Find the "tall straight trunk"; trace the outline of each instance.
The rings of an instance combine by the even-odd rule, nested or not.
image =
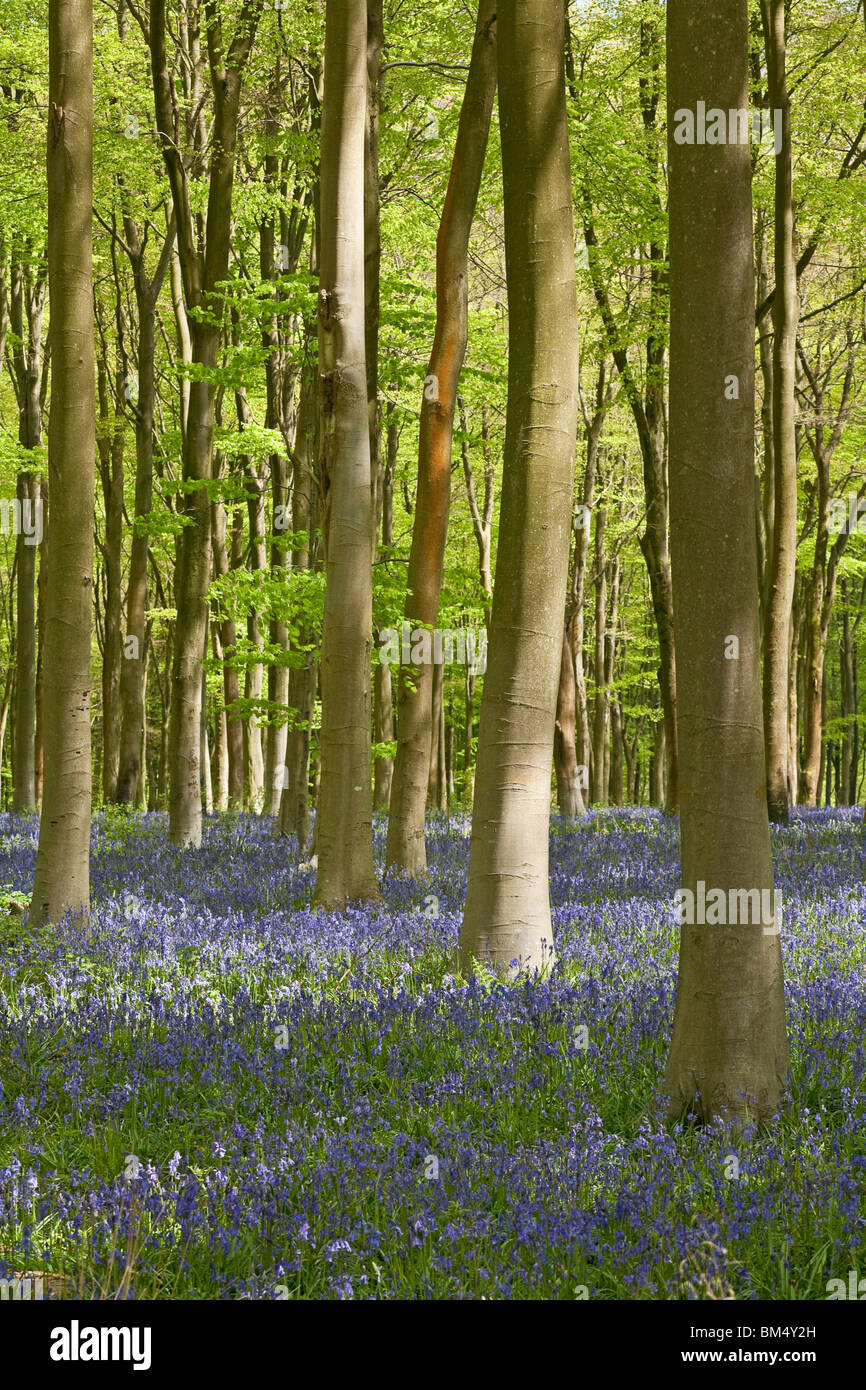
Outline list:
[[[42,502],[43,539],[39,549],[39,565],[37,579],[36,623],[38,638],[38,645],[36,657],[36,718],[34,764],[34,779],[36,806],[42,809],[44,758],[44,743],[43,739],[45,711],[44,706],[44,643],[48,563],[47,556],[48,486],[47,478],[43,473],[38,491]]]
[[[595,481],[599,444],[606,414],[610,404],[610,389],[606,390],[606,364],[603,356],[599,366],[593,413],[589,412],[581,393],[581,401],[586,437],[586,457],[580,506],[575,527],[575,548],[572,587],[567,611],[573,615],[570,620],[570,642],[574,665],[576,710],[576,743],[577,761],[586,779],[584,785],[588,787],[588,775],[592,757],[592,744],[584,662],[585,601],[586,573],[591,531],[590,521],[595,498]]]
[[[102,790],[104,803],[114,803],[116,796],[120,746],[119,698],[122,655],[122,561],[125,423],[121,412],[126,371],[126,358],[121,336],[122,312],[118,293],[117,310],[119,359],[116,374],[114,400],[110,395],[107,363],[101,358],[97,370],[97,390],[102,430],[97,440],[105,517],[105,541],[103,550],[106,582],[102,672]],[[111,433],[112,416],[115,427]]]
[[[788,702],[789,725],[788,730],[788,772],[792,803],[796,804],[799,799],[799,753],[798,749],[800,673],[799,653],[802,628],[802,610],[801,601],[802,583],[795,583],[792,606],[791,639],[788,676],[789,691]]]
[[[471,806],[474,796],[474,774],[473,753],[474,717],[475,677],[468,662],[464,674],[464,692],[465,714],[464,737],[464,778],[463,795]]]
[[[614,707],[617,703],[614,691],[614,684],[616,657],[616,635],[621,575],[621,567],[616,557],[609,565],[610,580],[609,597],[609,606],[605,627],[604,652],[604,678],[608,716],[608,735],[604,743],[604,787],[605,805],[609,804],[612,798],[611,780],[612,776],[612,754]]]
[[[692,1111],[705,1119],[771,1116],[778,1106],[789,1064],[778,913],[768,914],[766,931],[751,899],[729,897],[744,890],[772,903],[773,879],[766,791],[760,667],[760,633],[754,507],[754,279],[750,153],[747,142],[713,146],[676,143],[676,112],[695,109],[699,100],[727,110],[748,110],[748,0],[708,0],[697,25],[691,0],[669,0],[667,13],[670,204],[670,483],[681,793],[682,885],[694,903],[700,881],[735,905],[733,925],[687,924],[682,926],[673,1034],[665,1075],[671,1115]]]
[[[761,418],[762,422],[764,485],[762,490],[760,476],[756,471],[756,532],[758,544],[758,572],[762,622],[765,631],[769,600],[769,585],[772,571],[771,560],[775,517],[775,487],[774,404],[773,335],[760,324],[758,345],[762,384]],[[757,295],[759,304],[764,302],[768,289],[768,276],[765,223],[761,218],[758,263]]]
[[[366,114],[367,10],[365,0],[327,0],[321,151],[320,279],[318,301],[318,325],[322,436],[323,528],[326,538],[326,578],[321,657],[322,716],[321,733],[321,779],[316,834],[318,866],[314,903],[328,908],[379,897],[373,864],[371,728],[372,568],[374,537],[374,506],[367,407],[364,285],[364,157]]]
[[[68,911],[84,924],[89,915],[89,853],[92,788],[90,710],[95,424],[94,355],[91,240],[93,111],[92,0],[49,0],[49,71],[47,156],[48,270],[52,344],[52,387],[48,434],[51,505],[47,538],[49,562],[45,608],[44,655],[44,775],[43,802],[30,913],[30,924],[57,923]]]
[[[609,693],[605,683],[605,637],[607,614],[607,568],[604,557],[604,545],[606,514],[604,507],[599,507],[596,513],[595,548],[596,568],[596,583],[594,661],[595,685],[593,743],[592,786],[592,804],[606,807],[607,801],[607,787],[605,775],[605,750],[609,739],[610,723]]]
[[[132,267],[138,322],[137,365],[138,392],[135,407],[135,434],[136,464],[134,510],[126,600],[126,634],[120,672],[120,740],[116,796],[118,803],[137,804],[139,780],[145,775],[140,753],[146,725],[145,687],[145,615],[148,604],[148,578],[149,539],[142,520],[151,512],[152,496],[155,398],[155,337],[156,305],[175,244],[175,225],[170,221],[153,279],[147,277],[145,251],[139,228],[130,214],[124,217],[124,236]]]
[[[173,132],[176,107],[166,49],[166,0],[150,0],[149,42],[157,124],[177,222],[177,238],[186,312],[197,310],[190,331],[192,360],[204,373],[190,383],[182,457],[185,526],[180,537],[175,587],[176,613],[168,760],[170,785],[169,838],[179,848],[197,848],[201,842],[201,670],[206,648],[207,598],[211,568],[211,510],[206,486],[212,478],[215,402],[214,371],[218,367],[223,303],[220,286],[228,277],[235,156],[242,78],[253,44],[264,0],[243,0],[231,43],[225,41],[220,14],[208,5],[204,11],[213,108],[205,246],[200,248],[190,201],[187,172]]]
[[[847,594],[843,594],[846,604],[842,614],[842,627],[840,647],[840,685],[842,716],[845,722],[842,740],[839,802],[843,805],[851,805],[851,773],[854,744],[853,735],[857,709],[855,700],[854,661],[855,646],[852,636],[852,626],[847,601]]]
[[[38,533],[35,529],[40,503],[40,482],[36,471],[19,473],[16,484],[16,497],[22,514],[16,542],[17,587],[16,592],[15,700],[14,707],[15,740],[12,771],[13,811],[18,814],[34,811],[37,804],[35,756],[36,694],[36,617],[35,594]],[[34,274],[16,262],[11,268],[9,323],[17,339],[12,354],[19,415],[18,441],[24,449],[36,449],[42,444],[42,405],[40,397],[43,318],[46,288],[43,269]]]
[[[611,702],[611,760],[609,797],[612,804],[616,806],[623,806],[624,784],[624,769],[623,764],[624,746],[622,711],[618,696],[614,695]]]
[[[781,112],[781,144],[775,160],[775,295],[773,305],[774,334],[772,384],[774,517],[764,635],[763,702],[766,746],[768,810],[772,822],[788,824],[790,797],[788,770],[788,672],[791,612],[796,572],[797,528],[797,450],[795,434],[796,344],[799,310],[794,233],[792,137],[786,66],[785,0],[760,0],[768,67],[768,93],[771,110]]]
[[[842,438],[851,408],[851,396],[854,374],[853,334],[848,327],[848,360],[835,419],[829,419],[829,404],[826,398],[832,364],[822,378],[801,352],[801,362],[811,390],[814,407],[815,427],[805,432],[817,470],[815,546],[811,572],[808,578],[804,608],[803,756],[797,799],[806,806],[817,805],[821,786],[823,711],[823,688],[827,642],[841,561],[852,532],[846,527],[831,544],[829,528],[832,460]],[[857,496],[857,507],[866,501],[865,484]]]
[[[243,723],[236,714],[240,691],[238,673],[233,661],[236,654],[237,635],[235,621],[227,610],[218,622],[222,664],[224,705],[226,714],[227,802],[229,808],[238,809],[243,805],[244,774],[244,754]],[[213,565],[215,577],[221,578],[228,574],[229,566],[226,532],[226,513],[222,503],[217,501],[212,504]]]
[[[666,728],[663,719],[654,724],[653,733],[653,751],[650,769],[650,804],[654,807],[663,808],[665,804]]]
[[[213,811],[213,792],[209,748],[209,738],[207,717],[206,676],[203,669],[202,674],[202,689],[200,743],[202,751],[201,770],[201,795],[205,812],[210,815]]]
[[[576,746],[575,693],[575,673],[567,627],[564,625],[555,724],[554,748],[553,752],[559,814],[568,819],[574,819],[583,814],[585,810],[581,788]]]
[[[317,666],[311,649],[310,634],[302,630],[299,635],[298,663],[289,670],[288,700],[291,722],[287,735],[285,756],[287,772],[280,804],[279,835],[297,835],[300,853],[304,854],[310,834],[309,786],[311,735],[317,680]],[[299,542],[292,554],[292,569],[296,573],[315,568],[316,492],[314,485],[314,468],[318,450],[316,387],[314,374],[309,369],[302,378],[293,463],[292,490],[292,529]]]
[[[243,455],[240,462],[246,496],[249,531],[249,567],[253,574],[264,575],[267,563],[265,532],[264,483],[255,470],[251,457]],[[250,713],[243,721],[246,806],[257,814],[262,812],[264,801],[264,757],[261,725],[258,714]],[[258,701],[262,699],[264,675],[262,662],[246,667],[244,693],[246,700]],[[264,645],[260,612],[252,607],[247,614],[247,639],[251,649],[261,651]],[[238,427],[241,432],[249,427],[252,418],[245,391],[241,388],[235,392]]]
[[[432,672],[431,715],[431,731],[427,793],[427,805],[432,808],[438,808],[439,764],[440,750],[439,727],[444,695],[444,667],[441,663],[433,665]]]
[[[459,943],[461,964],[466,971],[477,958],[508,976],[514,968],[535,971],[553,961],[548,871],[551,771],[569,559],[574,450],[578,418],[578,324],[564,63],[564,8],[544,0],[503,0],[498,9],[498,68],[504,195],[504,223],[509,312],[509,381],[499,539],[488,660],[482,702],[467,896]]]
[[[393,485],[398,453],[399,435],[393,408],[387,423],[386,455],[380,501],[381,509],[381,547],[386,554],[393,546]],[[374,660],[374,729],[376,743],[394,742],[393,689],[390,665]],[[376,758],[374,769],[374,806],[378,809],[386,809],[390,802],[394,762],[392,755]]]
[[[215,729],[213,759],[214,767],[212,778],[214,790],[214,805],[216,810],[223,812],[228,809],[229,799],[229,772],[227,718],[225,710],[218,703],[215,718]],[[223,652],[218,622],[212,621],[210,625],[213,655],[216,662],[222,666]]]
[[[468,245],[483,169],[496,84],[497,0],[479,0],[475,35],[446,196],[437,238],[436,293],[437,319],[421,407],[418,481],[404,615],[412,627],[436,628],[449,511],[453,427],[458,387],[468,339]],[[386,864],[416,875],[426,869],[424,818],[431,750],[433,671],[430,665],[401,667],[397,703],[397,744],[386,849]]]

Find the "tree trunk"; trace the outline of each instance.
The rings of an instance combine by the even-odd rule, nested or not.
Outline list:
[[[436,628],[449,512],[453,426],[458,387],[468,338],[468,245],[483,168],[496,84],[496,0],[479,0],[476,30],[448,186],[437,238],[436,294],[437,320],[421,406],[418,483],[408,574],[405,616],[411,627]],[[433,671],[429,663],[400,669],[397,703],[397,745],[386,849],[386,863],[414,875],[426,869],[424,821],[433,727],[432,720]]]
[[[791,125],[786,68],[785,0],[760,0],[768,67],[768,94],[771,110],[781,112],[782,143],[776,158],[775,187],[775,275],[773,367],[772,375],[774,516],[764,634],[763,702],[766,746],[768,808],[771,822],[789,824],[788,730],[788,672],[791,613],[796,572],[797,528],[797,451],[795,433],[795,396],[796,346],[799,306],[794,239],[793,185]]]
[[[31,926],[58,922],[68,911],[84,924],[89,916],[89,850],[92,789],[90,711],[95,425],[94,356],[91,242],[93,107],[92,0],[49,0],[49,69],[47,159],[49,296],[51,305],[52,385],[49,424],[49,473],[51,501],[47,540],[49,561],[45,609],[44,656],[45,765],[42,814],[30,914]]]
[[[553,754],[559,814],[570,821],[584,814],[585,809],[582,794],[576,747],[575,690],[574,668],[567,629],[564,625],[555,725],[554,750]]]
[[[244,754],[243,723],[236,714],[240,691],[238,673],[233,661],[236,654],[237,631],[235,621],[227,610],[218,621],[221,652],[227,745],[228,781],[227,792],[229,809],[240,809],[243,804],[244,772]],[[216,578],[224,577],[229,571],[226,531],[226,513],[222,503],[217,501],[212,504],[213,567]]]
[[[509,382],[499,539],[488,661],[482,701],[467,897],[459,942],[462,968],[469,971],[475,958],[508,976],[515,967],[535,971],[553,962],[548,870],[551,769],[569,560],[574,448],[578,421],[578,330],[570,167],[564,79],[564,8],[544,0],[504,0],[498,11],[498,71],[503,171],[506,266],[509,306]]]
[[[211,563],[210,504],[206,486],[212,478],[215,392],[212,375],[218,364],[223,303],[220,286],[228,277],[235,153],[242,75],[251,51],[264,0],[244,0],[230,45],[225,41],[219,14],[207,6],[205,23],[214,111],[211,142],[205,248],[199,247],[182,156],[173,135],[175,105],[167,57],[165,0],[151,0],[149,38],[157,125],[177,222],[177,237],[186,311],[198,310],[191,327],[191,359],[203,372],[203,378],[190,381],[182,463],[185,525],[180,538],[175,588],[176,612],[168,759],[170,787],[169,838],[179,848],[197,848],[201,842],[201,666],[204,658]]]
[[[120,673],[120,743],[116,796],[119,803],[134,804],[138,801],[138,782],[144,775],[141,751],[146,721],[145,688],[145,614],[147,609],[149,540],[142,521],[150,512],[152,503],[153,455],[155,397],[155,326],[156,304],[175,243],[174,222],[170,222],[153,279],[149,280],[146,273],[145,254],[138,227],[130,215],[124,217],[125,242],[131,254],[138,320],[138,342],[137,365],[138,393],[135,408],[136,467],[134,512],[126,602],[127,615],[126,634]]]
[[[719,925],[682,925],[673,1038],[665,1074],[671,1116],[690,1110],[704,1119],[768,1118],[776,1111],[789,1067],[778,913],[755,913],[754,898],[730,897],[741,890],[774,902],[765,770],[760,667],[760,637],[754,504],[754,278],[750,153],[747,142],[713,146],[676,143],[677,112],[695,109],[699,99],[725,110],[748,110],[748,8],[746,0],[708,0],[697,25],[690,0],[669,0],[667,13],[671,327],[670,370],[670,485],[681,780],[682,885],[688,894],[719,889],[746,923]]]
[[[280,806],[279,835],[297,835],[300,855],[305,852],[310,833],[309,785],[311,734],[317,679],[316,664],[312,652],[308,650],[310,634],[302,630],[299,635],[300,663],[292,666],[289,673],[288,700],[291,721],[287,736],[285,757],[287,771]],[[292,500],[292,529],[295,535],[303,538],[292,554],[292,569],[296,573],[315,568],[316,492],[314,485],[314,466],[317,450],[317,410],[314,374],[308,370],[302,378],[293,463]]]
[[[610,724],[609,692],[605,683],[605,637],[607,610],[607,568],[604,557],[604,541],[606,514],[604,507],[598,507],[596,514],[595,551],[597,577],[596,582],[594,667],[595,683],[592,782],[592,804],[599,806],[607,806],[607,786],[605,774],[605,751],[609,740]]]
[[[372,569],[374,518],[366,379],[364,275],[364,158],[366,111],[367,7],[363,0],[327,0],[321,158],[320,282],[318,308],[322,443],[323,530],[326,537],[326,580],[321,659],[322,713],[321,735],[321,780],[316,833],[318,868],[314,902],[322,907],[342,907],[346,902],[379,898],[372,853],[371,684],[372,612]]]
[[[105,804],[116,800],[120,747],[120,714],[119,705],[122,652],[122,558],[125,422],[121,412],[126,379],[126,358],[121,336],[122,320],[118,285],[118,355],[114,399],[110,397],[107,362],[101,357],[97,372],[97,386],[101,428],[97,441],[106,522],[104,554],[106,592],[102,661],[102,791]]]
[[[42,525],[39,476],[35,471],[19,473],[16,484],[16,497],[20,511],[16,550],[17,585],[16,596],[15,696],[14,713],[15,739],[12,773],[14,813],[31,813],[37,806],[34,732],[36,721],[36,619],[35,596],[37,550],[40,541]],[[12,353],[19,417],[18,442],[26,449],[38,449],[42,442],[42,407],[40,398],[42,335],[45,294],[44,269],[34,277],[32,271],[15,262],[10,275],[10,326],[17,339]]]

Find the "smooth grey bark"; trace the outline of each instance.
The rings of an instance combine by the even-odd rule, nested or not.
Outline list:
[[[49,558],[44,622],[44,771],[43,800],[30,915],[30,924],[56,923],[69,912],[84,926],[90,911],[89,873],[92,788],[90,711],[91,697],[91,619],[93,600],[93,531],[95,434],[94,342],[92,288],[93,17],[91,0],[49,0],[49,55],[47,165],[48,280],[51,315],[52,384],[48,434],[48,466],[51,500],[46,545]]]
[[[464,971],[477,959],[507,977],[517,970],[536,971],[552,964],[553,948],[548,879],[548,843],[552,759],[570,545],[574,450],[578,418],[578,320],[564,62],[564,8],[544,0],[506,0],[498,6],[498,75],[503,172],[505,245],[509,309],[509,382],[498,554],[479,736],[467,898],[458,944]]]
[[[785,0],[760,0],[768,69],[768,94],[771,110],[781,112],[781,142],[775,166],[775,269],[776,291],[773,305],[772,436],[774,497],[772,536],[765,616],[763,686],[768,808],[771,821],[786,825],[789,819],[790,791],[788,735],[788,672],[791,614],[796,571],[797,533],[797,446],[795,430],[796,345],[799,313],[799,301],[794,240],[793,167],[790,106],[786,69]]]
[[[314,903],[327,908],[380,897],[373,866],[371,733],[372,561],[374,538],[374,504],[367,405],[364,276],[364,157],[367,102],[367,0],[327,0],[320,175],[320,269],[318,325],[322,444],[323,532],[326,538],[326,580],[321,657],[322,720],[320,737],[321,775],[316,832],[318,864]]]
[[[706,0],[698,24],[691,0],[669,0],[667,13],[670,212],[670,486],[681,798],[682,886],[697,898],[699,880],[710,890],[766,894],[774,901],[766,785],[760,666],[760,633],[754,512],[754,276],[750,152],[747,142],[700,146],[675,142],[675,113],[703,102],[727,110],[748,108],[748,0]],[[769,914],[768,930],[739,898],[732,915],[747,922],[682,925],[673,1034],[664,1078],[672,1117],[691,1110],[703,1119],[769,1118],[778,1107],[789,1063],[778,913]]]

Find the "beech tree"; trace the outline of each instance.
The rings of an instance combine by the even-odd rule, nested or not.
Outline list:
[[[372,573],[374,518],[366,376],[364,241],[364,176],[367,99],[367,0],[327,0],[324,93],[322,110],[318,330],[322,436],[321,459],[326,547],[326,586],[321,659],[322,714],[321,737],[321,778],[316,839],[318,870],[314,902],[330,907],[378,896],[372,853],[372,752],[371,723]]]
[[[51,315],[52,386],[48,430],[48,466],[51,503],[46,541],[48,555],[44,623],[44,770],[42,814],[30,912],[31,925],[58,921],[69,911],[83,922],[90,913],[89,851],[92,786],[90,718],[95,424],[94,336],[92,290],[93,0],[49,0],[49,93],[47,147],[48,226],[48,278]]]
[[[787,825],[791,798],[789,766],[789,664],[791,657],[791,618],[796,572],[797,530],[797,455],[795,396],[799,298],[794,240],[793,168],[790,103],[788,95],[786,67],[786,25],[784,0],[762,0],[761,9],[768,68],[768,94],[771,110],[781,114],[781,142],[776,158],[775,197],[775,258],[776,286],[773,306],[772,427],[770,457],[772,476],[766,480],[768,492],[773,489],[772,533],[766,538],[771,549],[764,634],[764,713],[767,766],[767,791],[770,820]]]
[[[678,143],[676,112],[697,110],[748,111],[748,0],[707,0],[698,25],[690,0],[668,0],[667,27],[671,330],[670,343],[670,487],[678,714],[683,889],[697,895],[699,882],[743,906],[742,893],[773,894],[760,680],[760,637],[754,502],[754,276],[749,138],[718,144]],[[748,922],[682,925],[674,1025],[665,1078],[673,1115],[691,1108],[704,1118],[772,1115],[789,1069],[778,913],[763,923],[748,897]]]
[[[565,100],[564,9],[548,0],[507,0],[498,6],[498,65],[509,319],[509,386],[498,555],[491,616],[488,664],[482,700],[467,896],[459,943],[460,959],[467,970],[475,958],[507,975],[514,967],[536,970],[552,962],[553,951],[548,882],[548,831],[555,715],[560,672],[571,528],[574,451],[578,419],[578,332],[570,165]]]
[[[408,575],[405,617],[412,628],[436,628],[450,501],[452,439],[458,389],[468,336],[468,245],[483,168],[496,83],[497,0],[481,0],[451,171],[437,239],[437,325],[427,371],[420,418],[418,483]],[[386,858],[388,865],[416,874],[427,868],[424,828],[431,758],[431,743],[439,734],[433,718],[434,669],[430,663],[400,668],[397,708],[397,747],[391,792]]]

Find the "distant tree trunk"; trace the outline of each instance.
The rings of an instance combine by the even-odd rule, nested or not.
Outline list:
[[[102,660],[102,789],[104,802],[113,803],[116,798],[120,748],[120,713],[119,704],[122,651],[122,563],[125,421],[121,412],[127,374],[127,361],[122,338],[122,312],[119,287],[117,309],[118,357],[113,398],[110,391],[108,365],[102,356],[97,366],[97,391],[101,428],[97,441],[105,518],[105,541],[103,549],[105,584],[105,611]],[[115,261],[116,283],[120,285]]]
[[[575,735],[575,687],[574,668],[567,629],[564,625],[555,725],[554,749],[553,753],[559,814],[571,821],[585,812],[580,782]]]
[[[668,0],[668,161],[670,185],[670,490],[681,792],[682,885],[696,900],[699,881],[723,894],[756,893],[771,903],[773,890],[761,697],[759,613],[754,505],[754,280],[750,151],[747,142],[713,146],[677,144],[675,113],[705,100],[727,111],[749,108],[747,0],[707,0],[697,25],[691,0]],[[780,938],[755,922],[754,899],[734,899],[736,923],[682,925],[674,1026],[665,1080],[672,1117],[690,1110],[704,1119],[768,1118],[776,1111],[789,1067]]]
[[[218,705],[215,718],[214,759],[214,802],[216,810],[223,812],[228,809],[229,797],[229,766],[228,755],[227,722],[225,710]],[[211,631],[214,659],[221,665],[223,655],[218,623],[211,622]]]
[[[605,636],[607,616],[607,568],[604,555],[604,542],[606,519],[606,509],[601,506],[596,510],[595,550],[596,569],[595,648],[594,661],[595,683],[592,781],[592,804],[603,807],[607,805],[607,786],[605,772],[605,750],[609,741],[610,725],[609,693],[605,684]]]
[[[611,704],[611,769],[609,794],[611,803],[616,806],[622,806],[624,797],[623,766],[623,758],[624,746],[622,712],[618,696],[614,695]]]
[[[586,572],[591,532],[591,518],[595,495],[595,481],[599,443],[606,415],[611,403],[611,389],[606,387],[606,363],[603,357],[599,369],[593,410],[590,415],[582,391],[580,397],[586,437],[586,458],[580,506],[575,523],[575,551],[572,588],[568,608],[573,614],[570,623],[570,641],[574,664],[575,678],[577,759],[588,791],[592,752],[592,743],[584,666],[585,596]]]
[[[665,771],[666,761],[665,756],[666,734],[664,721],[660,720],[653,725],[653,753],[650,768],[650,804],[654,807],[663,808],[665,804]]]
[[[35,595],[37,549],[40,539],[36,526],[40,508],[40,485],[37,471],[19,472],[15,492],[21,512],[21,522],[16,541],[17,588],[16,593],[15,699],[14,710],[15,739],[12,773],[14,813],[31,813],[37,806],[34,729],[36,722],[36,618]],[[34,271],[15,261],[11,267],[9,324],[17,339],[11,352],[19,415],[18,443],[28,450],[42,446],[42,406],[40,396],[43,317],[46,287],[43,267]]]
[[[364,155],[366,114],[367,8],[365,0],[327,0],[321,151],[320,277],[318,303],[320,389],[322,404],[322,453],[323,529],[326,539],[326,582],[321,655],[322,719],[320,736],[321,774],[316,833],[318,865],[314,902],[323,907],[342,907],[346,902],[379,898],[372,853],[371,670],[374,520],[366,378],[364,275]]]
[[[483,169],[496,84],[496,28],[497,0],[479,0],[474,42],[461,111],[451,171],[437,239],[436,293],[437,307],[436,326],[421,408],[418,481],[404,616],[412,627],[436,628],[449,512],[453,426],[458,387],[468,339],[468,245]],[[386,849],[386,863],[414,875],[426,869],[424,818],[431,751],[433,674],[430,664],[400,669],[397,703],[397,745]]]
[[[168,758],[170,783],[169,836],[174,846],[198,848],[201,841],[201,673],[207,625],[207,594],[211,573],[211,511],[206,484],[212,479],[215,389],[211,374],[218,365],[223,301],[220,287],[228,277],[235,153],[243,72],[251,51],[264,0],[243,0],[230,44],[224,38],[221,18],[214,7],[205,7],[205,25],[214,113],[211,141],[205,247],[201,247],[189,196],[187,173],[177,141],[176,103],[166,52],[166,0],[150,0],[149,41],[157,126],[172,195],[186,311],[198,310],[191,327],[191,358],[205,373],[190,383],[183,448],[184,516],[188,523],[181,532],[175,588],[176,618]]]
[[[236,651],[237,634],[234,620],[227,611],[219,620],[219,634],[221,650],[224,699],[226,718],[228,777],[228,805],[230,809],[238,809],[243,806],[244,765],[243,724],[236,713],[240,693],[238,673],[233,661]],[[217,501],[212,504],[213,563],[215,578],[225,577],[229,570],[226,533],[226,513],[222,503]]]
[[[92,791],[90,713],[95,428],[94,347],[91,244],[93,105],[92,0],[49,0],[49,63],[47,160],[48,279],[51,309],[52,385],[49,424],[49,470],[51,501],[47,540],[49,558],[44,635],[45,766],[42,813],[30,913],[31,926],[58,922],[68,911],[84,924],[89,916],[89,852]]]
[[[394,742],[394,731],[392,679],[390,665],[374,659],[374,733],[376,743]],[[381,494],[381,531],[382,549],[387,552],[393,547],[393,486],[399,439],[396,420],[388,419],[386,457]],[[376,758],[374,765],[374,807],[384,810],[389,806],[393,776],[393,756]],[[378,631],[374,636],[377,644],[381,641]]]
[[[503,173],[506,266],[509,306],[509,383],[499,537],[488,662],[483,692],[467,896],[459,943],[461,966],[468,972],[475,958],[507,976],[515,968],[536,971],[554,960],[548,878],[551,769],[569,560],[574,449],[578,418],[578,323],[564,61],[564,8],[544,0],[503,0],[498,9],[498,74]]]
[[[775,275],[773,367],[772,379],[774,516],[764,634],[763,692],[769,817],[774,822],[787,825],[789,818],[788,708],[791,612],[796,572],[797,530],[797,447],[795,433],[796,346],[799,306],[794,239],[793,168],[790,112],[786,71],[785,0],[760,0],[768,67],[768,97],[771,110],[781,112],[782,141],[776,160],[775,189]]]
[[[240,460],[246,496],[249,531],[249,568],[254,575],[265,575],[266,563],[264,484],[257,474],[250,457],[244,454]],[[258,815],[262,812],[264,801],[264,761],[261,724],[257,713],[250,713],[243,722],[246,801],[247,807]],[[247,700],[260,701],[263,693],[263,664],[259,662],[246,668],[244,696]],[[261,651],[264,645],[260,614],[255,608],[250,608],[247,618],[247,638],[251,649]],[[238,423],[241,432],[250,426],[251,415],[245,391],[241,389],[235,392]]]
[[[465,724],[464,729],[464,797],[471,806],[474,795],[474,775],[473,752],[475,677],[468,662],[464,671]]]
[[[821,378],[818,368],[812,369],[801,348],[800,359],[811,391],[814,408],[815,427],[804,430],[816,466],[817,478],[815,547],[811,572],[808,579],[803,618],[805,630],[803,724],[803,758],[798,790],[798,801],[807,806],[817,805],[820,792],[823,715],[823,686],[827,639],[833,610],[840,563],[850,537],[847,527],[830,543],[829,520],[831,485],[831,462],[841,440],[851,410],[851,395],[854,376],[853,333],[848,327],[848,359],[838,407],[828,435],[826,394],[832,365]],[[858,495],[858,506],[866,496],[865,485]]]
[[[852,804],[850,795],[854,724],[857,713],[854,690],[854,644],[851,630],[852,626],[847,601],[848,595],[843,591],[845,606],[842,613],[840,652],[840,679],[842,716],[845,722],[842,740],[839,801],[843,806]]]
[[[278,829],[280,835],[296,835],[300,854],[304,855],[310,836],[309,790],[311,735],[317,679],[317,667],[312,652],[305,650],[309,633],[299,633],[302,650],[299,665],[293,665],[289,672],[288,703],[291,720],[286,743],[286,761],[287,775],[282,794]],[[308,370],[302,378],[293,463],[292,502],[292,529],[295,535],[304,538],[292,552],[292,567],[295,574],[315,567],[316,493],[314,485],[314,466],[317,450],[317,410],[314,374]]]
[[[126,602],[127,613],[126,638],[120,672],[120,741],[116,796],[119,803],[135,804],[138,798],[138,782],[145,774],[140,752],[146,724],[145,685],[145,637],[148,584],[149,537],[143,529],[143,519],[150,513],[152,504],[153,455],[155,400],[155,328],[156,306],[175,243],[174,223],[170,222],[153,279],[147,278],[145,252],[139,228],[129,213],[124,218],[124,239],[130,254],[138,315],[137,398],[135,405],[136,466],[134,512]]]

